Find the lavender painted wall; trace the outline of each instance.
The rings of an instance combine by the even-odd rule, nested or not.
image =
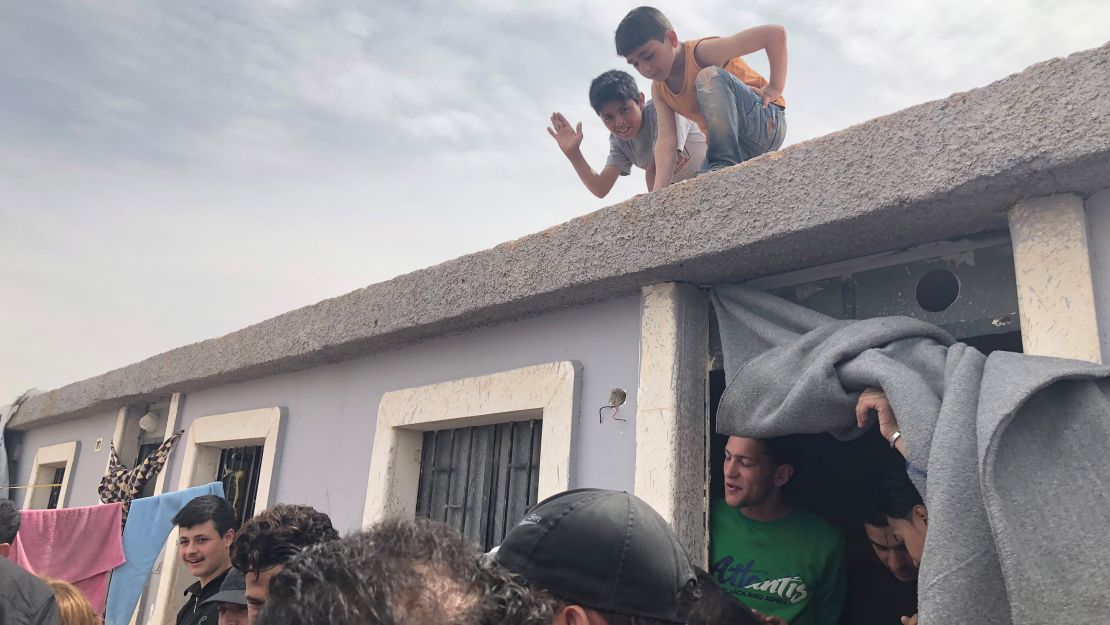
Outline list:
[[[116,421],[116,412],[112,411],[76,420],[41,427],[13,436],[10,442],[14,442],[16,447],[9,449],[18,453],[17,469],[12,473],[12,484],[20,485],[30,483],[32,466],[37,448],[74,441],[79,443],[71,473],[69,492],[65,507],[75,507],[99,504],[98,486],[107,466],[110,443],[113,435]],[[12,492],[12,500],[22,506],[25,491],[20,489]],[[103,438],[103,446],[100,452],[95,451],[96,438]]]
[[[597,413],[614,386],[628,390],[629,400],[621,413],[634,416],[639,352],[639,297],[634,296],[435,340],[345,363],[187,394],[180,427],[186,428],[198,417],[279,405],[287,410],[274,477],[274,502],[306,503],[328,512],[342,531],[353,529],[361,524],[378,403],[386,391],[508,370],[557,360],[576,360],[582,364],[582,406],[573,464],[572,485],[604,487],[632,491],[634,483],[635,421],[598,423]],[[177,488],[180,470],[180,454],[175,454],[167,489]]]

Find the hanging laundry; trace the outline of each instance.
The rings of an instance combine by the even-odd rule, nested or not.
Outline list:
[[[171,520],[187,503],[198,497],[206,495],[224,496],[223,484],[219,481],[157,496],[133,500],[128,522],[123,531],[122,543],[127,562],[114,571],[108,593],[105,625],[128,625],[150,576],[156,560],[173,528]]]
[[[83,592],[97,614],[103,614],[109,572],[125,562],[120,531],[122,504],[115,504],[59,509],[25,510],[21,511],[20,528],[12,547],[10,558],[23,568],[31,572],[70,582]]]
[[[107,473],[102,479],[98,490],[102,502],[107,503],[120,502],[123,506],[123,520],[126,521],[131,501],[139,496],[146,484],[162,470],[173,447],[184,431],[182,429],[166,440],[133,468],[129,469],[120,462],[114,445],[110,445],[110,458]]]

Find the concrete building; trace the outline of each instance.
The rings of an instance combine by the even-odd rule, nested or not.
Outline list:
[[[449,520],[479,541],[495,541],[528,502],[569,487],[595,486],[634,491],[669,519],[692,554],[706,554],[707,485],[710,481],[711,396],[721,387],[719,343],[704,286],[722,282],[747,282],[842,318],[906,314],[936,323],[978,346],[1099,361],[1110,350],[1110,45],[1037,65],[991,85],[912,108],[618,204],[530,236],[275,317],[225,336],[179,348],[27,400],[7,429],[13,484],[58,483],[58,488],[12,491],[28,507],[93,505],[112,441],[127,463],[181,428],[186,432],[151,492],[157,494],[222,478],[239,506],[257,510],[276,502],[308,503],[329,513],[343,532],[390,514],[425,514]],[[165,623],[175,614],[185,582],[171,554],[156,571],[138,622]]]

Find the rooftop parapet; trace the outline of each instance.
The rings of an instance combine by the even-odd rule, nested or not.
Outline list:
[[[30,399],[9,426],[18,429],[81,416],[161,396],[286,373],[363,356],[436,336],[637,292],[644,285],[673,281],[701,283],[748,278],[1006,227],[1006,211],[1022,199],[1067,192],[1085,196],[1110,185],[1110,45],[1041,63],[987,86],[919,105],[716,172],[614,205],[535,234],[274,317],[229,334],[179,348]]]

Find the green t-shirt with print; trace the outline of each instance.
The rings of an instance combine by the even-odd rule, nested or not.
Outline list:
[[[812,513],[797,508],[784,518],[768,522],[750,519],[721,499],[714,499],[711,512],[711,574],[719,584],[750,607],[768,615],[778,616],[792,625],[834,625],[839,620],[846,594],[846,572],[845,545],[839,531]]]

